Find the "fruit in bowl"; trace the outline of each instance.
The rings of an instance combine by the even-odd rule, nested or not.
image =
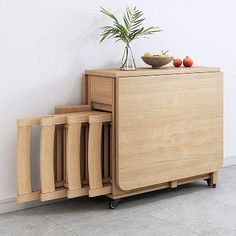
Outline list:
[[[144,55],[144,57],[153,57],[153,54],[150,52],[146,52]]]
[[[152,66],[152,68],[159,68],[165,65],[166,65],[172,61],[173,57],[168,55],[167,52],[169,51],[164,52],[162,49],[161,54],[153,54],[150,52],[146,52],[143,57],[141,57],[143,61],[147,64]]]

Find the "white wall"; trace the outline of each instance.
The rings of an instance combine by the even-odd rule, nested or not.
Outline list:
[[[143,66],[140,56],[146,51],[151,51],[155,52],[161,49],[169,49],[174,56],[183,57],[187,55],[192,56],[196,65],[220,66],[225,74],[225,157],[236,156],[236,111],[235,107],[236,103],[235,89],[236,85],[236,62],[235,58],[236,46],[236,35],[234,31],[233,24],[236,20],[235,8],[236,4],[233,0],[224,1],[210,0],[206,1],[182,0],[175,1],[169,0],[130,1],[126,0],[113,1],[109,0],[98,1],[60,0],[0,0],[0,77],[1,81],[0,92],[0,108],[1,112],[0,121],[1,126],[0,133],[0,200],[14,197],[16,193],[15,168],[16,122],[17,117],[51,113],[55,104],[75,104],[80,102],[80,86],[82,72],[87,68],[118,66],[121,58],[123,45],[109,41],[99,45],[99,27],[109,22],[99,13],[98,6],[103,6],[117,13],[121,13],[127,5],[133,6],[135,5],[144,11],[148,23],[160,26],[164,31],[148,40],[143,39],[132,44],[138,66]]]

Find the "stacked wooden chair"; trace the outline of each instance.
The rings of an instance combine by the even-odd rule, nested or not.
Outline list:
[[[54,115],[20,119],[17,122],[18,131],[17,154],[17,181],[18,185],[17,198],[17,202],[25,202],[35,200],[39,200],[44,201],[66,197],[71,198],[88,195],[90,197],[109,194],[111,193],[110,165],[111,139],[111,112],[103,112],[98,110],[92,111],[89,105],[80,105],[82,106],[64,107],[56,107]],[[31,136],[33,126],[40,126],[40,189],[33,191],[31,173]]]

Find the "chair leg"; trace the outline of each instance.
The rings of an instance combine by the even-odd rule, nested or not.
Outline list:
[[[102,178],[101,153],[102,133],[102,127],[104,122],[110,122],[111,120],[111,114],[108,113],[106,114],[95,115],[89,116],[89,133],[88,152],[88,156],[89,188],[89,196],[91,197],[108,194],[111,193],[111,185],[109,184],[103,187]]]
[[[45,126],[42,126],[41,131],[40,152],[40,172],[41,190],[42,194],[47,193],[54,192],[55,190],[54,166],[54,138],[55,126],[53,125],[49,125]]]
[[[18,127],[18,131],[17,152],[17,175],[18,195],[28,194],[32,192],[31,184],[30,167],[30,154],[31,134],[31,126],[27,126],[25,127]]]

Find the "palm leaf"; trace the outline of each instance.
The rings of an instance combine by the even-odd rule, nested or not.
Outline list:
[[[119,21],[114,15],[104,8],[101,7],[101,13],[105,14],[107,16],[112,19],[113,23],[111,26],[106,26],[101,28],[102,30],[100,42],[104,41],[106,39],[113,38],[117,40],[115,41],[122,41],[128,44],[135,39],[136,39],[162,31],[157,27],[150,27],[146,28],[142,27],[142,25],[145,19],[143,16],[143,12],[137,9],[136,7],[132,8],[127,7],[123,15],[123,23],[120,23]]]

